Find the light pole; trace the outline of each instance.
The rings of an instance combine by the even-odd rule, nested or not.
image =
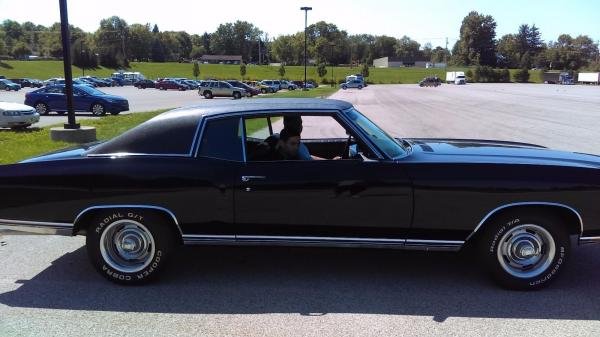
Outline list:
[[[333,54],[333,50],[336,45],[334,43],[330,43],[331,51],[331,59],[330,57],[331,65],[331,87],[335,87],[334,78],[334,69]]]
[[[85,62],[84,58],[83,43],[83,39],[81,39],[80,42],[80,61],[82,64],[82,75],[84,78],[85,74]]]
[[[79,129],[80,125],[76,123],[73,105],[73,89],[71,63],[70,42],[69,26],[68,22],[67,5],[66,0],[59,0],[61,27],[61,31],[63,55],[63,60],[65,80],[65,92],[67,104],[68,118],[68,123],[63,125],[65,129]]]
[[[303,90],[307,90],[307,39],[307,12],[313,8],[311,7],[302,7],[299,9],[305,11],[305,27],[304,34],[305,38],[304,51],[304,86]]]

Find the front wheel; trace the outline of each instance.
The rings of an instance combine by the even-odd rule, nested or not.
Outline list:
[[[233,98],[236,99],[241,99],[241,94],[238,92],[234,92],[233,94]]]
[[[96,270],[106,278],[117,283],[129,285],[140,284],[154,279],[164,267],[169,254],[174,250],[176,241],[172,230],[161,218],[151,213],[147,214],[131,210],[119,210],[100,213],[91,221],[91,228],[87,231],[86,246],[89,258]]]
[[[213,97],[212,92],[208,91],[204,92],[204,97],[207,99],[212,99]]]
[[[106,111],[103,105],[99,103],[96,103],[92,105],[91,110],[92,114],[96,116],[102,116],[106,114]]]
[[[555,216],[541,212],[520,211],[501,216],[491,223],[483,234],[479,242],[479,251],[486,266],[494,279],[501,285],[507,288],[521,290],[535,290],[545,287],[553,281],[564,267],[570,252],[570,238],[563,221]]]
[[[37,113],[41,115],[46,115],[50,112],[49,108],[47,104],[42,102],[37,102],[34,107]]]

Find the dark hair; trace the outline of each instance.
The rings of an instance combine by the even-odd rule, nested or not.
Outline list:
[[[298,130],[298,133],[302,132],[300,131],[302,127],[302,120],[301,116],[293,115],[291,116],[284,116],[283,120],[284,128]]]
[[[281,130],[279,137],[281,141],[287,142],[288,139],[292,137],[298,137],[300,136],[300,132],[299,134],[298,130],[287,128],[285,128]]]

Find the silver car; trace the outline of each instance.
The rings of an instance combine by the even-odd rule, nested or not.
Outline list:
[[[246,95],[246,90],[232,86],[231,84],[224,81],[203,81],[201,85],[198,90],[198,94],[208,99],[212,99],[214,97],[232,97],[235,99],[239,99]]]
[[[15,103],[4,102],[0,102],[0,128],[6,128],[19,129],[26,128],[35,123],[39,122],[40,116],[34,108],[26,105]]]

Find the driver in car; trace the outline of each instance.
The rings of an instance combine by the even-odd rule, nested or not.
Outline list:
[[[284,128],[277,137],[277,142],[273,144],[266,141],[258,145],[252,160],[259,161],[295,160],[299,159],[298,152],[299,154],[300,138],[300,134],[294,129],[288,129]]]

